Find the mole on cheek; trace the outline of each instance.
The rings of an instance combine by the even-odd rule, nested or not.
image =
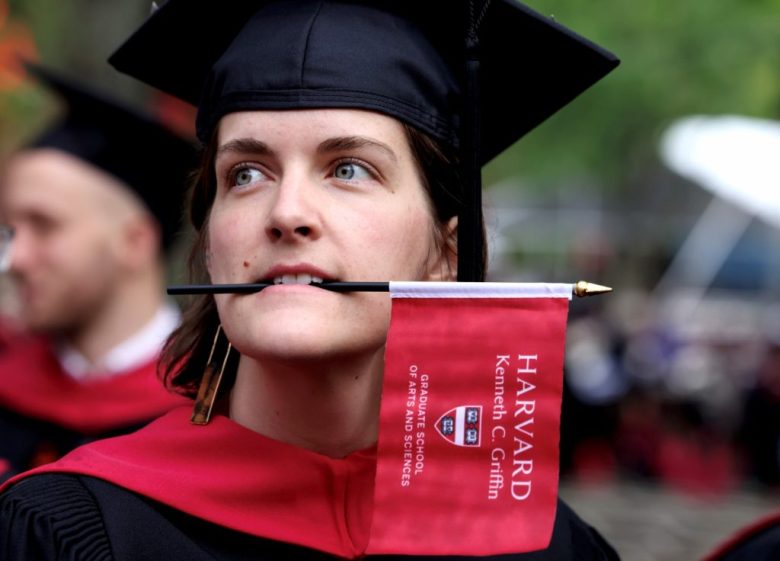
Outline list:
[[[244,262],[243,260],[243,265],[245,268],[249,267],[249,262],[245,260]]]

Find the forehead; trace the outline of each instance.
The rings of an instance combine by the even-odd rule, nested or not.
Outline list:
[[[90,212],[111,197],[122,197],[123,188],[111,177],[90,165],[64,152],[52,149],[37,149],[19,152],[7,162],[0,185],[0,201],[3,213],[8,217],[33,213],[71,215]]]
[[[357,109],[307,109],[303,110],[269,111],[263,110],[231,113],[220,119],[218,139],[220,144],[242,137],[263,138],[274,138],[298,142],[308,139],[317,142],[331,138],[358,136],[380,141],[398,151],[409,150],[403,126],[395,119],[379,113]]]

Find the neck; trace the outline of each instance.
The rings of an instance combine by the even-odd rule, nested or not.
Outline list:
[[[163,303],[161,274],[157,271],[148,271],[131,278],[116,287],[116,291],[85,321],[75,329],[63,335],[65,342],[73,347],[91,363],[97,364],[115,347],[139,331],[151,321]]]
[[[317,361],[293,366],[258,362],[245,356],[241,356],[235,384],[230,399],[230,413],[233,420],[246,427],[272,438],[311,450],[330,457],[339,458],[374,444],[377,438],[384,348],[367,357],[325,363]]]

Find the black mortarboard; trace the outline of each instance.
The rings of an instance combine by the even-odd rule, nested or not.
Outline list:
[[[169,248],[179,228],[188,177],[197,162],[197,154],[194,144],[174,133],[154,119],[82,85],[78,85],[47,68],[27,63],[28,72],[61,97],[66,107],[62,117],[26,146],[29,148],[53,148],[63,151],[91,164],[115,177],[137,194],[160,224],[163,247]]]
[[[121,71],[199,106],[197,129],[199,138],[206,143],[221,115],[238,110],[316,108],[362,108],[385,113],[411,125],[448,144],[471,151],[473,161],[466,164],[466,186],[477,193],[467,193],[459,229],[459,280],[476,280],[482,272],[461,274],[461,262],[476,261],[476,248],[465,252],[463,242],[481,236],[482,224],[473,218],[480,205],[478,168],[572,100],[618,64],[614,56],[549,19],[511,0],[476,0],[168,0],[109,60]],[[479,60],[479,80],[465,70]],[[465,111],[478,91],[480,100],[470,112]]]

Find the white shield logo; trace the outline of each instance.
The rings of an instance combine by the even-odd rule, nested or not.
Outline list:
[[[453,408],[442,415],[435,424],[436,428],[440,435],[449,442],[458,446],[475,447],[480,446],[481,438],[481,428],[482,406],[478,405],[466,405]]]

